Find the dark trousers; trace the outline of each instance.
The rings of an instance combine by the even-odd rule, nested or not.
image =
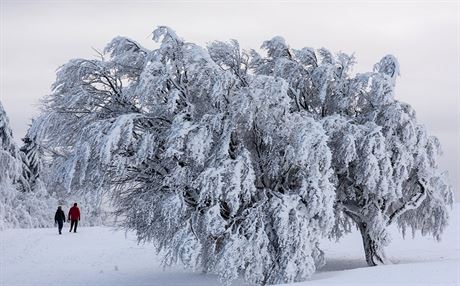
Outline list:
[[[74,232],[78,232],[77,231],[78,220],[71,220],[71,224],[69,232],[73,231],[72,230],[72,228],[74,228]]]
[[[57,222],[58,224],[58,229],[60,235],[63,227],[63,221],[59,221]]]

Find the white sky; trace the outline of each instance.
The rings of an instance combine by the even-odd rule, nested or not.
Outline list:
[[[204,45],[213,40],[237,39],[243,48],[258,48],[262,42],[276,35],[282,35],[292,48],[310,47],[355,53],[358,61],[354,71],[359,72],[369,71],[380,58],[389,53],[394,54],[400,62],[401,76],[397,82],[397,98],[412,105],[417,112],[419,121],[426,125],[430,132],[438,136],[443,146],[444,154],[441,160],[441,167],[449,171],[452,183],[459,199],[460,181],[459,157],[460,141],[459,129],[460,121],[460,55],[459,48],[460,1],[342,1],[154,1],[1,1],[1,6],[1,83],[0,98],[9,116],[16,140],[24,135],[31,118],[37,113],[38,99],[49,93],[58,67],[72,58],[93,58],[97,56],[92,47],[101,50],[116,35],[126,36],[149,48],[155,47],[150,35],[155,26],[162,25],[170,26],[185,40]]]

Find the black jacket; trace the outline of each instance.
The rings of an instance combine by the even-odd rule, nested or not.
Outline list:
[[[59,209],[56,212],[55,217],[55,219],[54,217],[56,223],[61,222],[65,222],[65,215],[63,211]]]

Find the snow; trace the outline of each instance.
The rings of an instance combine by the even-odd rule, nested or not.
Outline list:
[[[165,265],[181,263],[215,273],[228,282],[242,275],[246,281],[261,284],[300,281],[309,278],[324,261],[323,251],[317,246],[322,235],[341,236],[351,222],[355,222],[364,234],[368,264],[373,265],[388,262],[383,249],[391,239],[386,227],[395,222],[402,230],[420,229],[437,237],[447,223],[447,207],[453,203],[451,187],[436,163],[440,145],[417,120],[413,108],[395,99],[395,88],[399,67],[395,56],[386,56],[376,65],[374,72],[358,75],[351,74],[355,57],[325,49],[293,49],[279,36],[263,43],[264,55],[242,50],[236,41],[214,43],[205,48],[183,40],[170,28],[161,25],[153,33],[153,39],[161,44],[155,50],[144,49],[130,39],[117,37],[108,45],[100,59],[75,59],[60,67],[51,94],[42,101],[41,113],[31,129],[44,153],[45,176],[41,176],[49,192],[55,192],[57,200],[68,201],[76,189],[83,197],[74,201],[91,203],[85,209],[91,210],[92,223],[101,219],[103,195],[111,197],[114,211],[125,219],[124,226],[136,231],[137,239],[153,241],[165,251]]]
[[[97,286],[148,285],[171,286],[190,285],[203,286],[220,284],[217,275],[207,275],[178,267],[163,269],[152,244],[138,245],[134,234],[107,227],[80,227],[78,233],[67,233],[69,225],[65,224],[63,235],[59,236],[55,228],[33,229],[11,229],[0,232],[0,285],[9,286],[45,285],[52,286],[99,285]],[[393,264],[384,266],[366,267],[360,234],[356,231],[346,236],[338,243],[331,241],[323,241],[322,246],[326,253],[327,264],[307,281],[290,285],[304,286],[331,285],[460,285],[460,204],[456,203],[451,214],[451,220],[440,243],[431,238],[416,235],[415,239],[408,238],[404,241],[396,228],[389,228],[394,240],[387,249],[387,254]],[[243,280],[237,280],[231,285],[244,285]]]

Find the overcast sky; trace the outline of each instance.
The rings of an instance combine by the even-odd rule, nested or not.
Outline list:
[[[292,48],[311,47],[354,53],[358,61],[354,72],[370,71],[374,63],[387,54],[394,54],[400,62],[401,76],[397,82],[397,98],[412,105],[417,112],[419,121],[426,125],[429,131],[440,138],[444,151],[440,166],[448,171],[459,200],[460,196],[459,150],[460,146],[459,126],[460,122],[460,66],[459,43],[460,1],[363,1],[358,2],[318,1],[169,1],[165,2],[129,1],[1,1],[1,100],[9,116],[16,141],[24,135],[31,118],[37,113],[37,104],[39,99],[50,92],[57,68],[72,58],[93,58],[98,57],[92,48],[100,50],[115,36],[126,36],[137,41],[149,49],[156,46],[151,39],[151,33],[157,25],[171,26],[185,40],[204,45],[213,40],[237,39],[243,48],[259,48],[262,42],[276,35],[282,35]]]

